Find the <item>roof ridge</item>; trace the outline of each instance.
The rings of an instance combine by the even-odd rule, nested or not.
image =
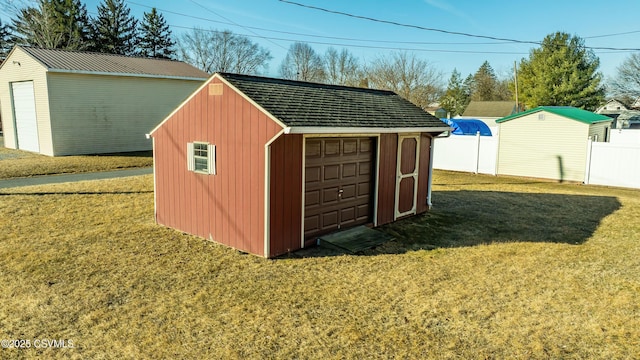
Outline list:
[[[280,78],[262,76],[258,75],[251,75],[234,73],[224,72],[216,72],[223,77],[232,77],[249,79],[250,78],[257,80],[262,80],[267,82],[276,83],[296,85],[307,85],[316,87],[320,87],[338,89],[359,90],[363,91],[382,92],[393,94],[400,96],[392,90],[383,89],[367,88],[354,86],[331,84],[316,82],[296,80]]]
[[[48,51],[55,52],[60,52],[81,54],[106,56],[126,58],[132,59],[152,60],[174,62],[179,62],[183,63],[184,62],[176,59],[156,58],[147,57],[134,55],[127,55],[110,53],[106,53],[94,51],[79,50],[59,49],[46,48],[42,47],[26,45],[15,45],[18,47],[25,49],[31,49]]]

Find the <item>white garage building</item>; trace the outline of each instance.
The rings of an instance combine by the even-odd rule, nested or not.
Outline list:
[[[208,78],[208,74],[183,62],[166,60],[129,57],[109,54],[44,49],[17,46],[10,53],[0,68],[0,110],[3,121],[4,142],[6,147],[34,152],[52,156],[125,152],[150,150],[152,145],[150,140],[145,139],[145,133],[156,126],[179,104]]]

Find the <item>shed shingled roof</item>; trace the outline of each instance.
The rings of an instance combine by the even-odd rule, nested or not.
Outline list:
[[[304,82],[226,73],[220,73],[219,75],[287,126],[294,127],[323,127],[418,128],[430,127],[443,129],[449,127],[442,121],[391,91],[369,89]]]
[[[209,77],[207,73],[181,61],[161,59],[156,59],[90,52],[61,50],[57,49],[46,49],[23,46],[18,46],[24,51],[41,63],[49,70],[69,72],[109,74],[169,78],[180,78],[205,79]]]

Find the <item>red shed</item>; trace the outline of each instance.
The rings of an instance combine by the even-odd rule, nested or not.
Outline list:
[[[432,137],[450,129],[444,123],[392,92],[224,73],[216,73],[149,134],[154,138],[155,214],[157,223],[260,256],[273,257],[314,244],[319,235],[362,224],[382,225],[400,218],[425,212],[430,207]]]

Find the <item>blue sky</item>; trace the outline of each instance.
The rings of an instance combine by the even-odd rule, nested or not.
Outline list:
[[[323,53],[328,47],[347,48],[364,63],[399,49],[405,49],[428,61],[444,74],[445,81],[455,67],[465,76],[475,71],[487,59],[499,76],[510,76],[514,62],[528,56],[529,50],[537,45],[524,44],[428,31],[380,23],[319,11],[274,0],[184,0],[174,1],[126,0],[134,16],[141,19],[144,12],[155,6],[163,13],[176,37],[193,26],[221,30],[226,29],[249,36],[254,41],[269,49],[273,56],[267,75],[277,75],[277,70],[289,47],[295,41],[308,42],[318,53]],[[534,1],[452,0],[290,0],[300,3],[352,14],[419,26],[469,34],[528,41],[541,41],[549,32],[562,31],[583,37],[587,46],[640,49],[640,24],[636,21],[640,10],[640,0],[616,0],[607,2],[590,0],[538,0]],[[633,51],[594,50],[601,61],[601,70],[606,77],[615,75],[616,68]],[[90,15],[94,15],[99,0],[85,0]],[[7,21],[6,12],[0,12],[3,22]]]

